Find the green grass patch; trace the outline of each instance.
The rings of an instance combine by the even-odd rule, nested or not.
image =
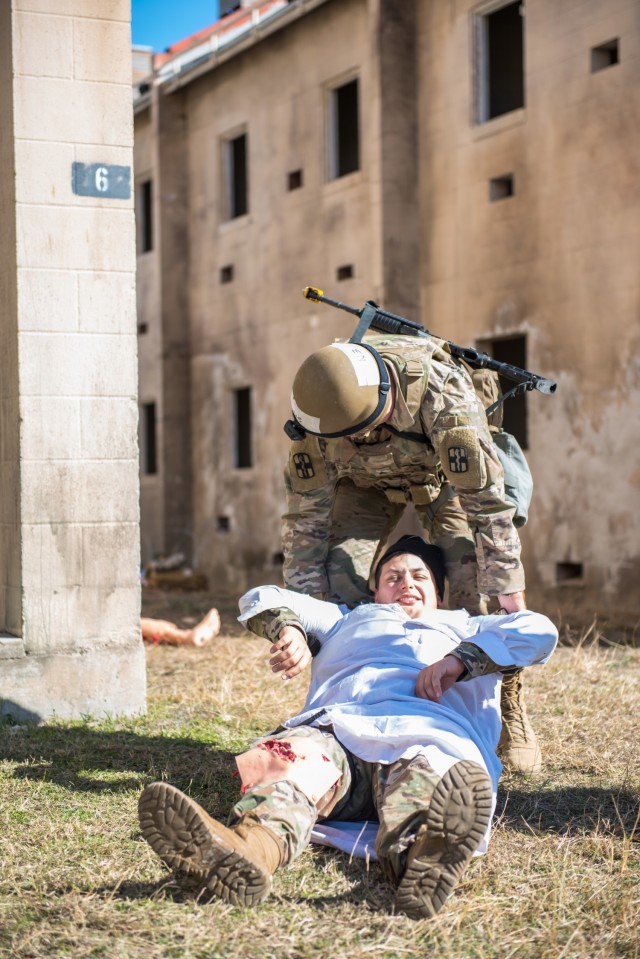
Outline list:
[[[507,775],[502,780],[494,835],[488,855],[473,862],[458,889],[435,920],[416,923],[391,914],[393,893],[376,866],[315,846],[275,878],[273,896],[252,911],[200,900],[169,872],[140,837],[135,814],[140,788],[156,779],[167,779],[202,803],[213,816],[223,819],[239,792],[233,757],[253,739],[296,710],[304,698],[305,676],[286,684],[267,671],[265,642],[229,634],[205,650],[149,649],[149,714],[136,719],[0,726],[0,957],[92,959],[306,959],[433,956],[442,959],[611,959],[638,959],[640,902],[640,761],[638,739],[640,650],[588,642],[560,649],[547,667],[527,672],[527,702],[544,751],[544,775],[536,781]]]

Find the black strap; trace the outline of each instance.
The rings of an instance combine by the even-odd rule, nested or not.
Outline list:
[[[381,428],[385,429],[397,436],[401,438],[406,438],[414,442],[422,443],[428,446],[432,452],[434,448],[430,440],[425,433],[417,433],[405,431],[401,431],[392,426],[388,422],[383,424]]]

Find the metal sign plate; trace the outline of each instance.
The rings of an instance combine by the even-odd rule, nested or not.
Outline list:
[[[100,163],[87,164],[79,162],[72,162],[72,190],[75,195],[114,199],[129,199],[131,195],[131,167]]]

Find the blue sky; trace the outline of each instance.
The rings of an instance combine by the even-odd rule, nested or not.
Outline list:
[[[137,45],[152,46],[155,52],[162,52],[166,47],[215,22],[218,18],[218,0],[132,0],[132,42]]]

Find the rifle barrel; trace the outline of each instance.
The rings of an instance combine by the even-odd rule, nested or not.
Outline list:
[[[398,335],[406,334],[415,336],[440,338],[416,322],[382,309],[372,300],[367,301],[362,309],[355,308],[325,295],[322,290],[309,286],[303,290],[304,297],[315,302],[323,302],[361,318],[366,308],[373,316],[370,322],[371,328],[387,333]],[[555,394],[557,383],[547,378],[496,359],[473,348],[460,346],[448,340],[444,340],[452,356],[460,358],[476,368],[485,368],[490,369],[517,383],[525,383],[527,390],[535,389],[547,395]]]

